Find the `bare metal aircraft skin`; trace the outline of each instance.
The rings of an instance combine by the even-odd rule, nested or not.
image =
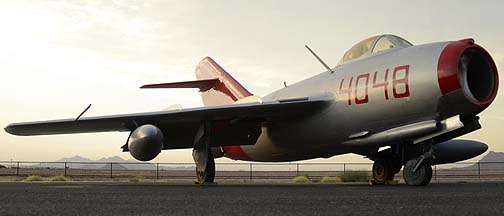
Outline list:
[[[360,154],[373,160],[373,181],[378,184],[384,184],[393,179],[403,166],[403,174],[406,184],[414,186],[428,185],[432,175],[431,165],[456,162],[472,158],[486,151],[487,145],[478,141],[452,139],[481,128],[477,115],[489,106],[495,98],[498,90],[498,71],[490,54],[471,39],[432,43],[414,46],[402,38],[392,35],[381,35],[366,39],[349,49],[335,68],[330,68],[314,54],[328,70],[315,76],[288,86],[263,97],[253,95],[240,84],[211,58],[205,57],[196,68],[197,81],[145,85],[141,88],[199,88],[205,107],[184,109],[176,105],[167,110],[154,112],[11,124],[4,129],[9,133],[21,136],[96,132],[129,131],[130,135],[122,149],[130,152],[137,160],[146,161],[153,159],[164,149],[192,148],[199,183],[213,182],[215,175],[214,158],[222,156],[238,160],[272,162],[291,161],[333,156],[348,153]],[[380,147],[391,147],[380,151]]]

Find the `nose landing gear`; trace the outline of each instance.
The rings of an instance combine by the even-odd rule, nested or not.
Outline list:
[[[428,184],[429,184],[432,177],[432,168],[430,164],[430,163],[425,162],[421,163],[419,163],[419,159],[412,159],[407,162],[404,166],[403,175],[403,177],[407,185],[412,186],[424,186]]]
[[[410,160],[404,165],[403,176],[406,183],[411,186],[423,186],[427,185],[431,181],[432,175],[432,169],[431,164],[434,159],[433,153],[433,149],[434,148],[430,147],[429,151],[418,157]]]

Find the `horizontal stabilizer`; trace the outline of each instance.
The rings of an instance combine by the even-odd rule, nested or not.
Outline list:
[[[175,82],[170,83],[150,84],[139,87],[142,88],[199,88],[201,92],[207,91],[221,83],[218,77],[213,79],[206,79],[193,81]]]

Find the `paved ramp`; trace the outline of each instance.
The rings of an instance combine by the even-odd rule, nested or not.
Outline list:
[[[480,183],[432,184],[427,187],[409,187],[404,185],[379,187],[349,184],[337,185],[324,185],[320,184],[304,185],[283,184],[279,185],[250,184],[236,185],[238,184],[200,186],[188,184],[144,183],[86,183],[73,182],[69,183],[0,183],[0,215],[304,215],[466,215],[501,215],[504,211],[504,183]]]

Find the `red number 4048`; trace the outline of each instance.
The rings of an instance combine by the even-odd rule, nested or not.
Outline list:
[[[374,72],[371,85],[370,82],[371,73],[366,73],[357,75],[354,79],[354,76],[350,77],[347,86],[346,84],[347,88],[343,87],[345,80],[341,78],[338,95],[346,94],[347,96],[348,105],[352,105],[352,100],[353,98],[356,104],[364,104],[369,102],[368,88],[383,88],[385,100],[389,100],[389,88],[390,84],[391,84],[392,88],[392,94],[394,98],[400,98],[409,97],[410,93],[409,88],[408,78],[409,74],[409,65],[401,65],[403,66],[398,66],[393,69],[391,83],[390,83],[389,78],[389,69],[386,69],[384,74],[383,79],[378,80],[378,72]],[[399,90],[399,86],[403,87],[401,93]],[[363,86],[364,84],[365,88],[359,88],[359,85]],[[358,92],[363,90],[365,92]]]

